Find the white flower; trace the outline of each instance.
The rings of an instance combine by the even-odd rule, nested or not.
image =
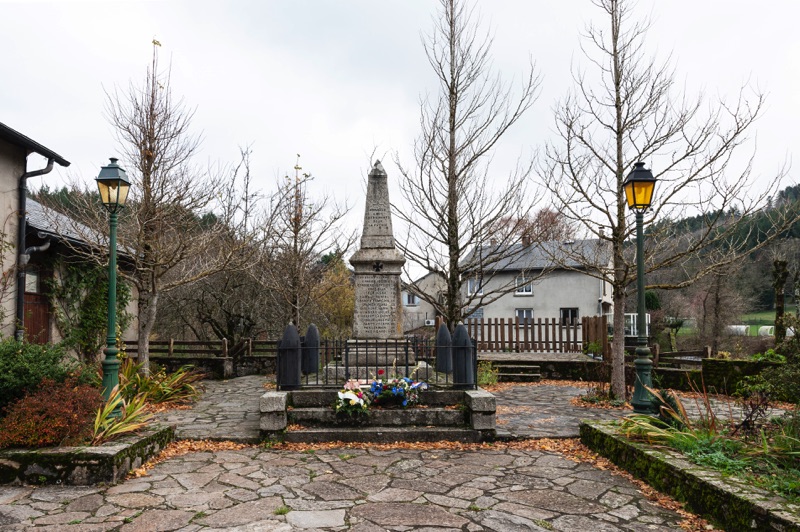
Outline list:
[[[351,392],[338,392],[338,396],[340,400],[341,400],[347,404],[354,405],[358,404],[359,405],[363,404],[363,399],[359,398],[357,395]]]

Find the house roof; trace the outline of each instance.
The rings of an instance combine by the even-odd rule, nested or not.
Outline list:
[[[27,225],[41,232],[59,239],[67,239],[76,242],[85,242],[85,235],[94,233],[92,230],[69,217],[43,205],[28,196],[26,204],[26,211]]]
[[[26,204],[26,221],[28,227],[40,233],[44,236],[85,246],[94,246],[107,241],[107,235],[101,234],[76,220],[42,204],[28,196]],[[122,245],[118,241],[118,249],[119,257],[131,257],[135,254],[129,247]],[[86,239],[94,239],[93,243]]]
[[[14,145],[22,147],[30,152],[35,152],[49,159],[52,159],[60,165],[66,167],[71,163],[53,151],[23,134],[0,122],[0,138]]]
[[[601,267],[607,265],[610,259],[608,246],[604,246],[602,241],[594,239],[570,241],[551,241],[524,245],[520,243],[507,246],[485,246],[474,249],[464,262],[466,263],[475,261],[475,254],[482,254],[488,257],[502,252],[503,257],[485,268],[494,271],[509,271],[540,270],[554,267],[559,268],[581,269],[591,266]]]

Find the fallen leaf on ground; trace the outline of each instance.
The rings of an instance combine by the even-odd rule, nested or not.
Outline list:
[[[216,452],[223,451],[238,450],[255,447],[254,445],[244,444],[228,441],[194,440],[178,440],[170,443],[157,455],[148,461],[140,467],[135,469],[128,473],[127,478],[135,478],[146,476],[151,469],[156,465],[169,459],[195,452]]]
[[[589,408],[613,410],[632,410],[633,408],[631,404],[627,402],[619,406],[615,406],[607,402],[602,402],[594,403],[588,402],[581,400],[581,396],[577,396],[570,399],[570,404],[577,407],[585,408]]]

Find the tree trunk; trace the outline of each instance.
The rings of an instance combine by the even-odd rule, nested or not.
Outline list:
[[[776,259],[773,262],[773,287],[775,294],[775,342],[776,346],[780,344],[785,340],[786,332],[786,327],[784,322],[785,306],[785,299],[784,295],[786,282],[789,275],[788,266],[788,262],[784,260]]]
[[[615,398],[620,399],[626,399],[625,366],[625,353],[624,346],[625,336],[624,331],[625,309],[625,301],[624,290],[621,288],[615,288],[613,295],[614,306],[613,319],[613,327],[614,333],[612,343],[611,370],[611,391]]]
[[[150,335],[155,324],[158,299],[158,293],[144,291],[140,291],[138,298],[138,323],[137,330],[138,336],[137,340],[138,344],[138,361],[141,365],[141,373],[148,376],[150,372],[149,363],[149,341]]]

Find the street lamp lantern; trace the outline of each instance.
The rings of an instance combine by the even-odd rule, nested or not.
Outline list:
[[[636,358],[634,362],[636,375],[633,398],[631,402],[635,412],[649,414],[655,413],[652,396],[646,389],[652,387],[652,366],[651,353],[647,343],[647,332],[645,298],[644,248],[643,217],[644,213],[651,205],[656,180],[651,171],[645,168],[644,162],[637,162],[625,180],[623,186],[629,208],[635,212],[636,219],[637,279],[638,305]]]
[[[112,392],[119,385],[119,365],[116,335],[116,287],[117,253],[116,249],[118,212],[125,204],[128,195],[130,184],[124,169],[119,166],[116,158],[111,158],[109,165],[101,167],[100,173],[96,179],[102,202],[110,214],[109,219],[110,230],[109,239],[109,269],[108,292],[108,326],[104,359],[102,363],[103,377],[103,397],[107,402]],[[117,407],[112,415],[119,416],[121,411]]]
[[[110,164],[102,167],[100,173],[96,179],[102,202],[108,211],[112,213],[116,212],[125,205],[130,187],[125,170],[117,164],[118,159],[114,158],[110,158]]]
[[[644,168],[645,163],[641,162],[636,162],[634,168],[628,175],[623,184],[627,202],[630,209],[644,212],[651,206],[653,192],[655,187],[656,179],[650,170]]]

